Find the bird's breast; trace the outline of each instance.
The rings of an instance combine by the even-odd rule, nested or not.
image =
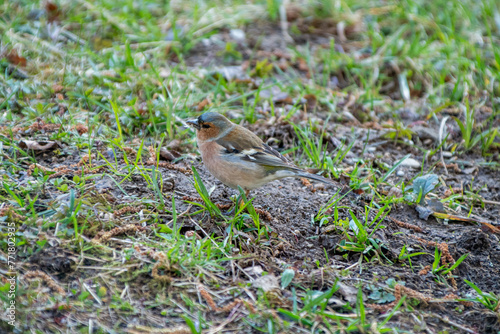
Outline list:
[[[219,145],[215,142],[199,142],[199,146],[203,161],[205,166],[212,175],[228,186],[235,189],[239,186],[246,190],[255,189],[276,178],[268,174],[263,166],[252,162],[243,160],[236,154],[228,152],[225,148]]]

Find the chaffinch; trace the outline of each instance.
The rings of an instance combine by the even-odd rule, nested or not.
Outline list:
[[[259,137],[244,127],[233,123],[221,114],[213,112],[208,112],[195,119],[186,122],[196,129],[197,141],[203,162],[211,174],[227,186],[236,189],[240,186],[247,193],[251,190],[262,186],[269,182],[288,177],[303,177],[334,185],[334,183],[323,177],[309,173],[295,166],[292,162],[277,151],[263,142]]]

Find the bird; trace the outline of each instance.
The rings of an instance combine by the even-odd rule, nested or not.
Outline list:
[[[185,122],[196,130],[198,148],[205,166],[211,174],[225,185],[234,189],[243,188],[247,199],[250,191],[260,187],[272,181],[289,177],[306,178],[333,185],[338,186],[325,177],[310,173],[296,166],[287,158],[265,143],[255,134],[246,128],[232,122],[220,113],[214,112],[206,112],[198,117]]]

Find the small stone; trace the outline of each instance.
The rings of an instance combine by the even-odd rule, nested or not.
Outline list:
[[[252,286],[256,288],[260,288],[265,292],[276,290],[279,290],[279,282],[277,277],[271,274],[264,276],[257,279],[252,282]]]
[[[401,165],[402,166],[404,166],[412,168],[419,169],[421,167],[421,163],[418,161],[412,158],[408,158],[402,162]]]
[[[313,185],[314,189],[319,190],[325,190],[325,184],[321,183],[318,183]]]
[[[387,196],[389,197],[393,196],[397,198],[400,198],[402,195],[402,190],[396,187],[392,187],[389,191]]]
[[[342,161],[347,165],[350,165],[351,166],[355,164],[354,160],[350,158],[346,158]]]
[[[238,41],[244,41],[246,37],[246,35],[244,31],[240,29],[231,29],[229,34],[232,39]]]
[[[439,134],[437,130],[435,129],[426,127],[419,125],[420,126],[415,126],[411,129],[415,132],[421,140],[430,140],[431,142],[436,141],[436,143],[439,139]]]
[[[445,151],[441,154],[443,154],[443,157],[448,158],[452,157],[453,154],[451,152]]]
[[[400,170],[399,169],[396,173],[397,176],[399,177],[403,177],[405,175],[404,171]]]
[[[243,270],[246,272],[250,275],[261,276],[263,272],[263,271],[262,267],[257,265],[258,266],[254,266],[246,268]]]
[[[462,170],[462,173],[467,175],[472,174],[478,171],[478,167],[477,166],[473,166],[475,167],[466,168]]]
[[[349,302],[353,304],[356,302],[358,293],[358,289],[355,287],[342,283],[338,283],[338,293],[339,293]]]
[[[108,160],[114,160],[115,158],[115,154],[114,150],[110,149],[108,149],[107,151],[106,149],[105,155]]]
[[[163,189],[167,191],[170,191],[174,189],[175,187],[175,174],[169,174],[163,181]]]

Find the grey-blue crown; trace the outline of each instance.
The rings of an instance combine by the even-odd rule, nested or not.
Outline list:
[[[198,117],[198,121],[202,122],[203,123],[208,123],[206,122],[213,123],[224,122],[229,121],[224,116],[218,113],[214,112],[208,112],[203,114]]]

